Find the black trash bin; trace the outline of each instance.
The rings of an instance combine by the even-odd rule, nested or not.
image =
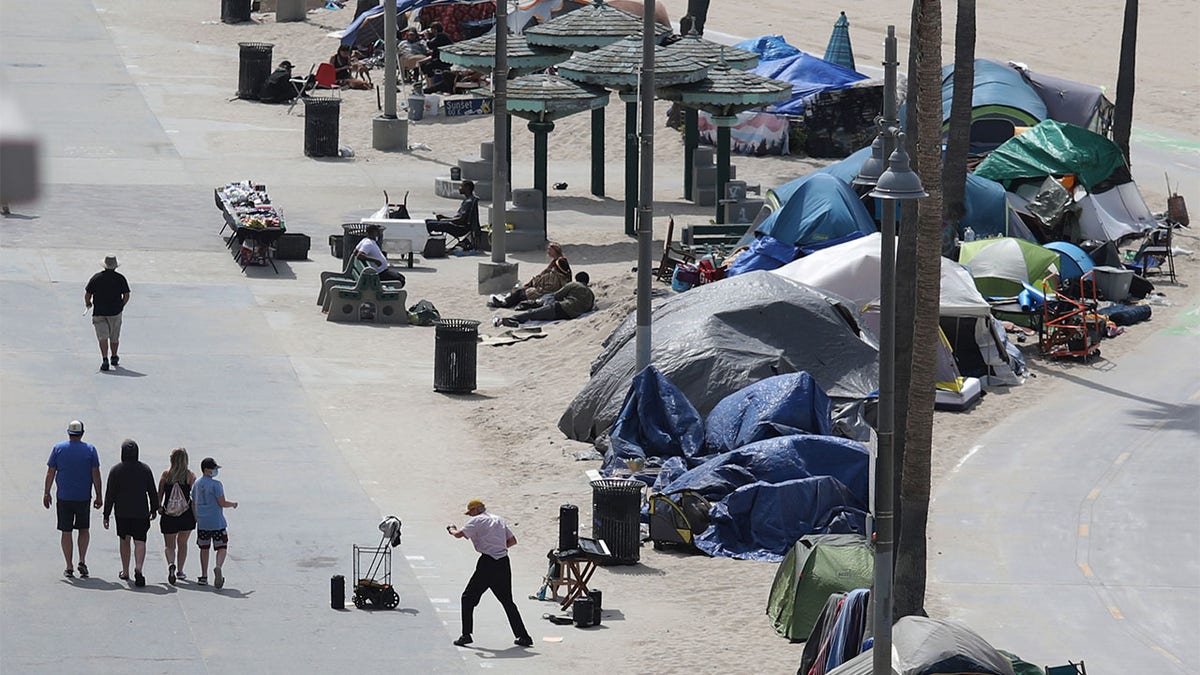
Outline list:
[[[342,223],[343,235],[340,236],[337,250],[343,262],[343,268],[353,255],[356,248],[361,240],[367,236],[366,230],[367,225],[360,223]],[[386,225],[378,224],[380,231],[380,241],[376,243],[382,243],[382,234],[386,229]]]
[[[221,21],[227,23],[237,23],[250,21],[251,17],[251,0],[221,0]]]
[[[459,319],[442,319],[435,322],[435,362],[434,387],[435,391],[447,393],[470,393],[476,389],[476,372],[478,329],[479,321]]]
[[[256,42],[240,42],[239,47],[239,75],[237,97],[243,99],[258,100],[258,93],[265,81],[272,71],[271,67],[273,44]]]
[[[645,484],[638,480],[618,479],[601,479],[590,482],[593,489],[593,512],[592,537],[605,540],[614,562],[621,564],[636,564],[640,558],[640,515],[642,490]]]
[[[304,98],[305,114],[304,155],[311,157],[338,157],[340,98],[310,96]]]

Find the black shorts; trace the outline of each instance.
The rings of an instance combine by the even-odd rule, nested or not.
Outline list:
[[[90,529],[90,520],[89,501],[61,500],[57,501],[57,529],[61,531],[86,530]]]
[[[160,516],[160,530],[162,534],[169,535],[187,531],[193,531],[196,527],[196,523],[193,511],[189,508],[181,516],[172,516],[164,514]]]
[[[149,517],[143,518],[126,518],[116,517],[117,535],[121,538],[130,537],[134,540],[144,542],[147,540],[147,534],[150,527],[150,521]]]

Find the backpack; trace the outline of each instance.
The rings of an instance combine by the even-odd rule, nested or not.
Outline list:
[[[164,508],[164,514],[175,517],[183,515],[189,507],[188,501],[180,485],[176,482],[172,487]]]

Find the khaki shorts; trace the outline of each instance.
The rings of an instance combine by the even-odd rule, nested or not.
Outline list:
[[[122,322],[122,314],[112,316],[93,316],[92,319],[97,338],[101,340],[109,340],[115,342],[119,342],[120,333]]]

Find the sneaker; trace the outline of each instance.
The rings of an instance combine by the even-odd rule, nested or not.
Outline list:
[[[111,364],[114,368],[118,366],[119,364],[119,356],[114,354],[111,358]]]
[[[77,567],[78,568],[79,576],[84,579],[89,578],[89,571],[87,566],[84,562],[80,562]]]
[[[66,568],[64,571],[64,576],[68,578],[74,578],[74,570],[71,568]]]
[[[496,316],[492,318],[492,325],[495,327],[500,327],[502,324],[502,319],[500,316]]]
[[[137,587],[144,587],[146,584],[145,579],[141,571],[135,570],[134,577],[134,585]]]
[[[462,635],[452,643],[456,646],[465,646],[471,644],[473,640],[470,635]]]
[[[100,369],[102,371],[108,371],[110,368],[110,362],[106,357],[102,362]]]
[[[520,326],[520,323],[515,319],[511,317],[504,317],[500,319],[500,324],[507,327],[515,328]]]
[[[514,640],[514,644],[521,647],[531,647],[533,644],[533,640],[530,636],[526,635],[518,638]]]
[[[214,568],[214,587],[218,589],[223,588],[225,580],[220,566]]]
[[[197,584],[202,586],[207,585],[208,581],[207,577],[205,576],[201,576],[196,579]]]
[[[176,576],[176,564],[170,564],[169,567],[168,580],[169,584],[174,585],[176,584],[177,577]]]
[[[175,573],[176,579],[179,580],[185,580],[187,579],[187,575],[181,570]]]

